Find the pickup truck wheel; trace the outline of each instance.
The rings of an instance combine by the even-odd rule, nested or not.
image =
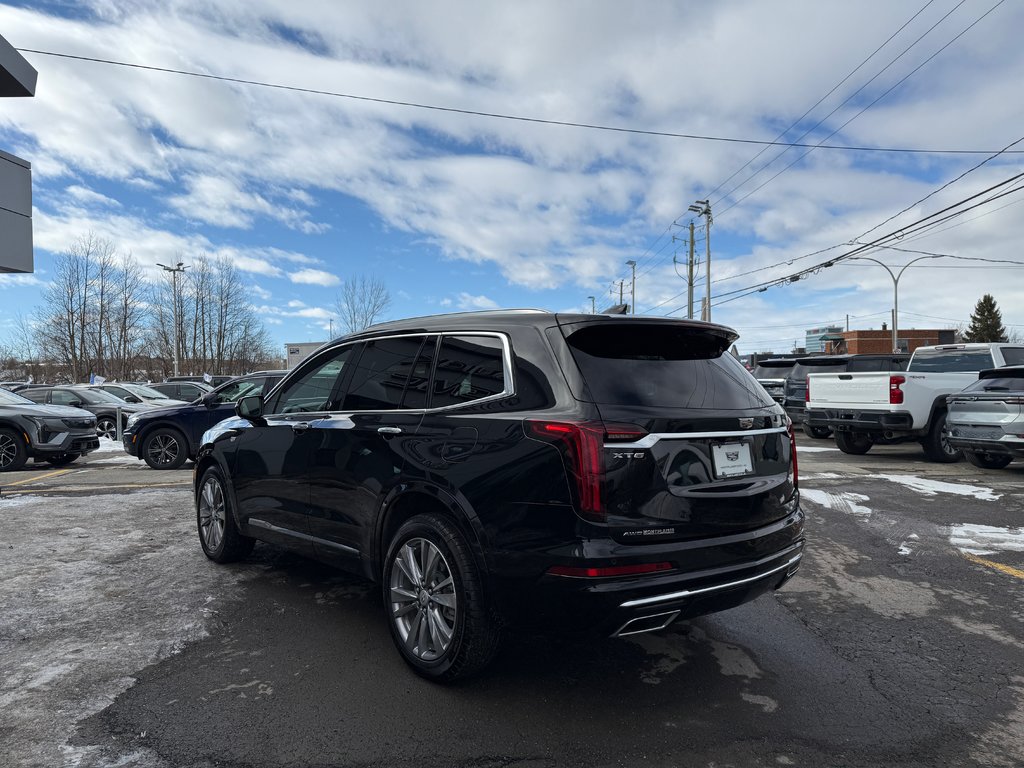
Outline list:
[[[27,447],[21,436],[15,431],[8,429],[0,429],[0,471],[14,471],[22,468],[27,461],[28,457]]]
[[[433,514],[419,514],[403,524],[391,541],[383,570],[382,587],[392,637],[403,659],[418,675],[436,682],[448,682],[478,672],[490,662],[498,649],[500,632],[485,601],[481,576],[465,537],[451,521]]]
[[[943,463],[956,463],[963,457],[962,451],[948,442],[948,431],[946,425],[947,413],[943,411],[935,415],[927,437],[920,442],[928,459],[934,462]]]
[[[864,434],[845,431],[837,431],[835,434],[835,441],[838,448],[844,453],[852,455],[862,455],[867,453],[871,449],[873,442],[870,436]]]
[[[827,427],[815,426],[811,426],[804,421],[803,428],[804,433],[809,437],[816,439],[825,439],[829,437],[832,431]]]
[[[1005,454],[998,454],[974,452],[965,451],[964,454],[967,460],[973,465],[980,468],[991,469],[1002,469],[1008,466],[1012,460],[1012,456]]]

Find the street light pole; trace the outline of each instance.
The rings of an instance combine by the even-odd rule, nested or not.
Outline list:
[[[894,288],[894,297],[892,337],[892,344],[893,352],[898,352],[898,282],[908,267],[919,261],[937,258],[944,258],[944,256],[936,255],[927,255],[913,259],[903,266],[898,273],[894,273],[890,267],[879,260],[869,257],[861,256],[849,257],[849,260],[863,260],[873,262],[883,267],[890,275],[893,280]]]
[[[184,272],[187,267],[183,262],[178,262],[173,268],[163,264],[157,263],[163,270],[172,274],[172,294],[173,310],[172,314],[174,327],[173,372],[174,377],[179,375],[179,330],[178,309],[177,286],[177,274]]]
[[[625,263],[630,266],[632,270],[631,299],[631,314],[636,314],[635,290],[636,286],[636,270],[637,262],[634,260],[629,260]]]
[[[587,298],[591,301],[592,309],[592,314],[596,314],[596,300],[595,296],[588,296]]]

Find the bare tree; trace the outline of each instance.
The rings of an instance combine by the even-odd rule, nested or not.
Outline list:
[[[347,280],[343,283],[341,291],[335,304],[343,326],[349,333],[364,329],[380,319],[391,303],[390,293],[380,279],[374,277],[358,276]]]

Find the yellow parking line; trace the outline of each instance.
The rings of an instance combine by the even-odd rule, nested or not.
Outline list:
[[[64,469],[62,470],[58,470],[41,475],[35,476],[9,483],[3,484],[3,487],[16,486],[65,474],[74,471],[69,469]]]
[[[993,561],[968,553],[964,553],[964,557],[974,563],[994,569],[1019,579],[1024,580],[1024,570]]]
[[[65,487],[42,489],[19,489],[11,491],[9,495],[22,495],[44,493],[56,493],[60,494],[69,493],[96,492],[105,492],[109,490],[184,487],[189,487],[193,484],[189,481],[186,482],[160,483],[142,484],[108,485]]]

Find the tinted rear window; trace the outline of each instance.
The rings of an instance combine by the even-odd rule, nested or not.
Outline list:
[[[724,339],[691,328],[668,325],[602,325],[583,328],[567,337],[567,342],[596,402],[604,404],[733,410],[771,407],[775,404],[753,377],[733,356],[723,353]]]
[[[788,378],[801,381],[804,381],[809,374],[814,373],[838,373],[845,372],[847,368],[847,364],[845,360],[830,364],[817,364],[807,365],[799,363],[793,366],[789,374]]]
[[[1001,351],[1006,365],[1020,365],[1024,364],[1024,348],[1002,348]]]
[[[992,356],[988,349],[936,350],[919,350],[915,352],[911,365],[907,369],[912,372],[943,371],[941,372],[976,372],[993,367]]]
[[[1018,376],[991,378],[985,378],[973,383],[964,389],[965,392],[983,392],[987,390],[1000,391],[1024,391],[1024,373]]]

